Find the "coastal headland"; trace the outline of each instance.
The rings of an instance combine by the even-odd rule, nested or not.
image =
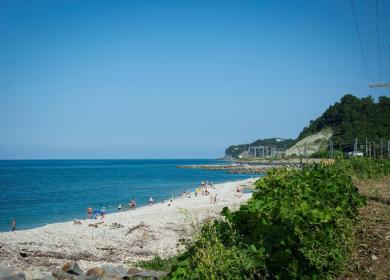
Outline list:
[[[176,254],[181,247],[180,240],[191,237],[204,220],[218,218],[223,207],[227,206],[232,209],[236,209],[251,197],[251,193],[237,192],[237,187],[244,188],[252,186],[256,179],[244,180],[217,184],[210,188],[210,193],[217,197],[216,203],[210,199],[210,195],[186,193],[181,196],[134,210],[123,211],[107,215],[103,218],[79,220],[52,224],[32,229],[0,233],[0,263],[24,269],[36,268],[50,270],[63,265],[66,261],[73,260],[77,261],[81,268],[86,269],[105,264],[131,264],[138,261],[151,259],[155,256],[168,257]]]

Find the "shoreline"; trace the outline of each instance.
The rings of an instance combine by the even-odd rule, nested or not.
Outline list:
[[[257,177],[243,180],[225,182],[214,185],[215,189],[209,189],[212,194],[217,194],[218,200],[216,204],[210,203],[210,196],[199,194],[195,197],[195,192],[188,193],[184,196],[176,197],[172,200],[167,200],[150,205],[145,205],[133,210],[124,210],[107,214],[104,219],[84,219],[75,224],[73,221],[54,223],[30,229],[19,230],[12,232],[0,232],[0,263],[20,267],[26,269],[37,268],[50,270],[61,265],[68,260],[75,260],[85,269],[106,263],[119,264],[127,264],[150,259],[156,255],[167,257],[174,255],[180,250],[179,239],[191,237],[201,223],[206,219],[216,219],[224,206],[236,209],[250,198],[251,194],[236,192],[236,187],[240,185],[250,186],[259,178]]]

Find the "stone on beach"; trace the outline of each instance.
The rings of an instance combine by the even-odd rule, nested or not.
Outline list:
[[[76,262],[71,261],[66,263],[65,263],[62,268],[62,272],[63,271],[69,274],[80,275],[84,274],[83,273],[83,272]]]

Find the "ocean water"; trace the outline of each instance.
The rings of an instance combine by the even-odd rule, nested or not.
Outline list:
[[[175,168],[179,165],[196,164],[216,164],[221,162],[210,160],[17,160],[13,161],[3,160],[0,164],[0,231],[6,231],[10,230],[11,219],[16,219],[18,229],[26,229],[44,225],[51,223],[86,218],[86,208],[91,207],[99,210],[105,206],[108,213],[116,212],[119,204],[126,206],[133,197],[137,200],[137,207],[147,204],[148,197],[153,197],[156,203],[188,190],[194,190],[201,181],[207,180],[214,183],[250,178],[250,175],[238,174],[230,174],[223,171],[215,171],[196,169],[189,169]]]

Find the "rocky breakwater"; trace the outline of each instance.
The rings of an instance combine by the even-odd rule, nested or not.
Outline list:
[[[222,165],[188,165],[176,166],[179,168],[185,168],[215,170],[224,170],[230,173],[237,174],[261,174],[266,173],[268,169],[274,168],[280,166],[268,165],[260,165],[238,164],[224,164]]]
[[[75,261],[66,262],[61,268],[58,268],[51,272],[47,271],[32,270],[24,271],[8,266],[0,265],[0,280],[99,280],[117,280],[148,279],[160,279],[167,275],[167,273],[163,271],[143,270],[134,267],[126,269],[124,266],[120,265],[115,266],[111,265],[103,265],[100,267],[91,268],[84,272]]]

